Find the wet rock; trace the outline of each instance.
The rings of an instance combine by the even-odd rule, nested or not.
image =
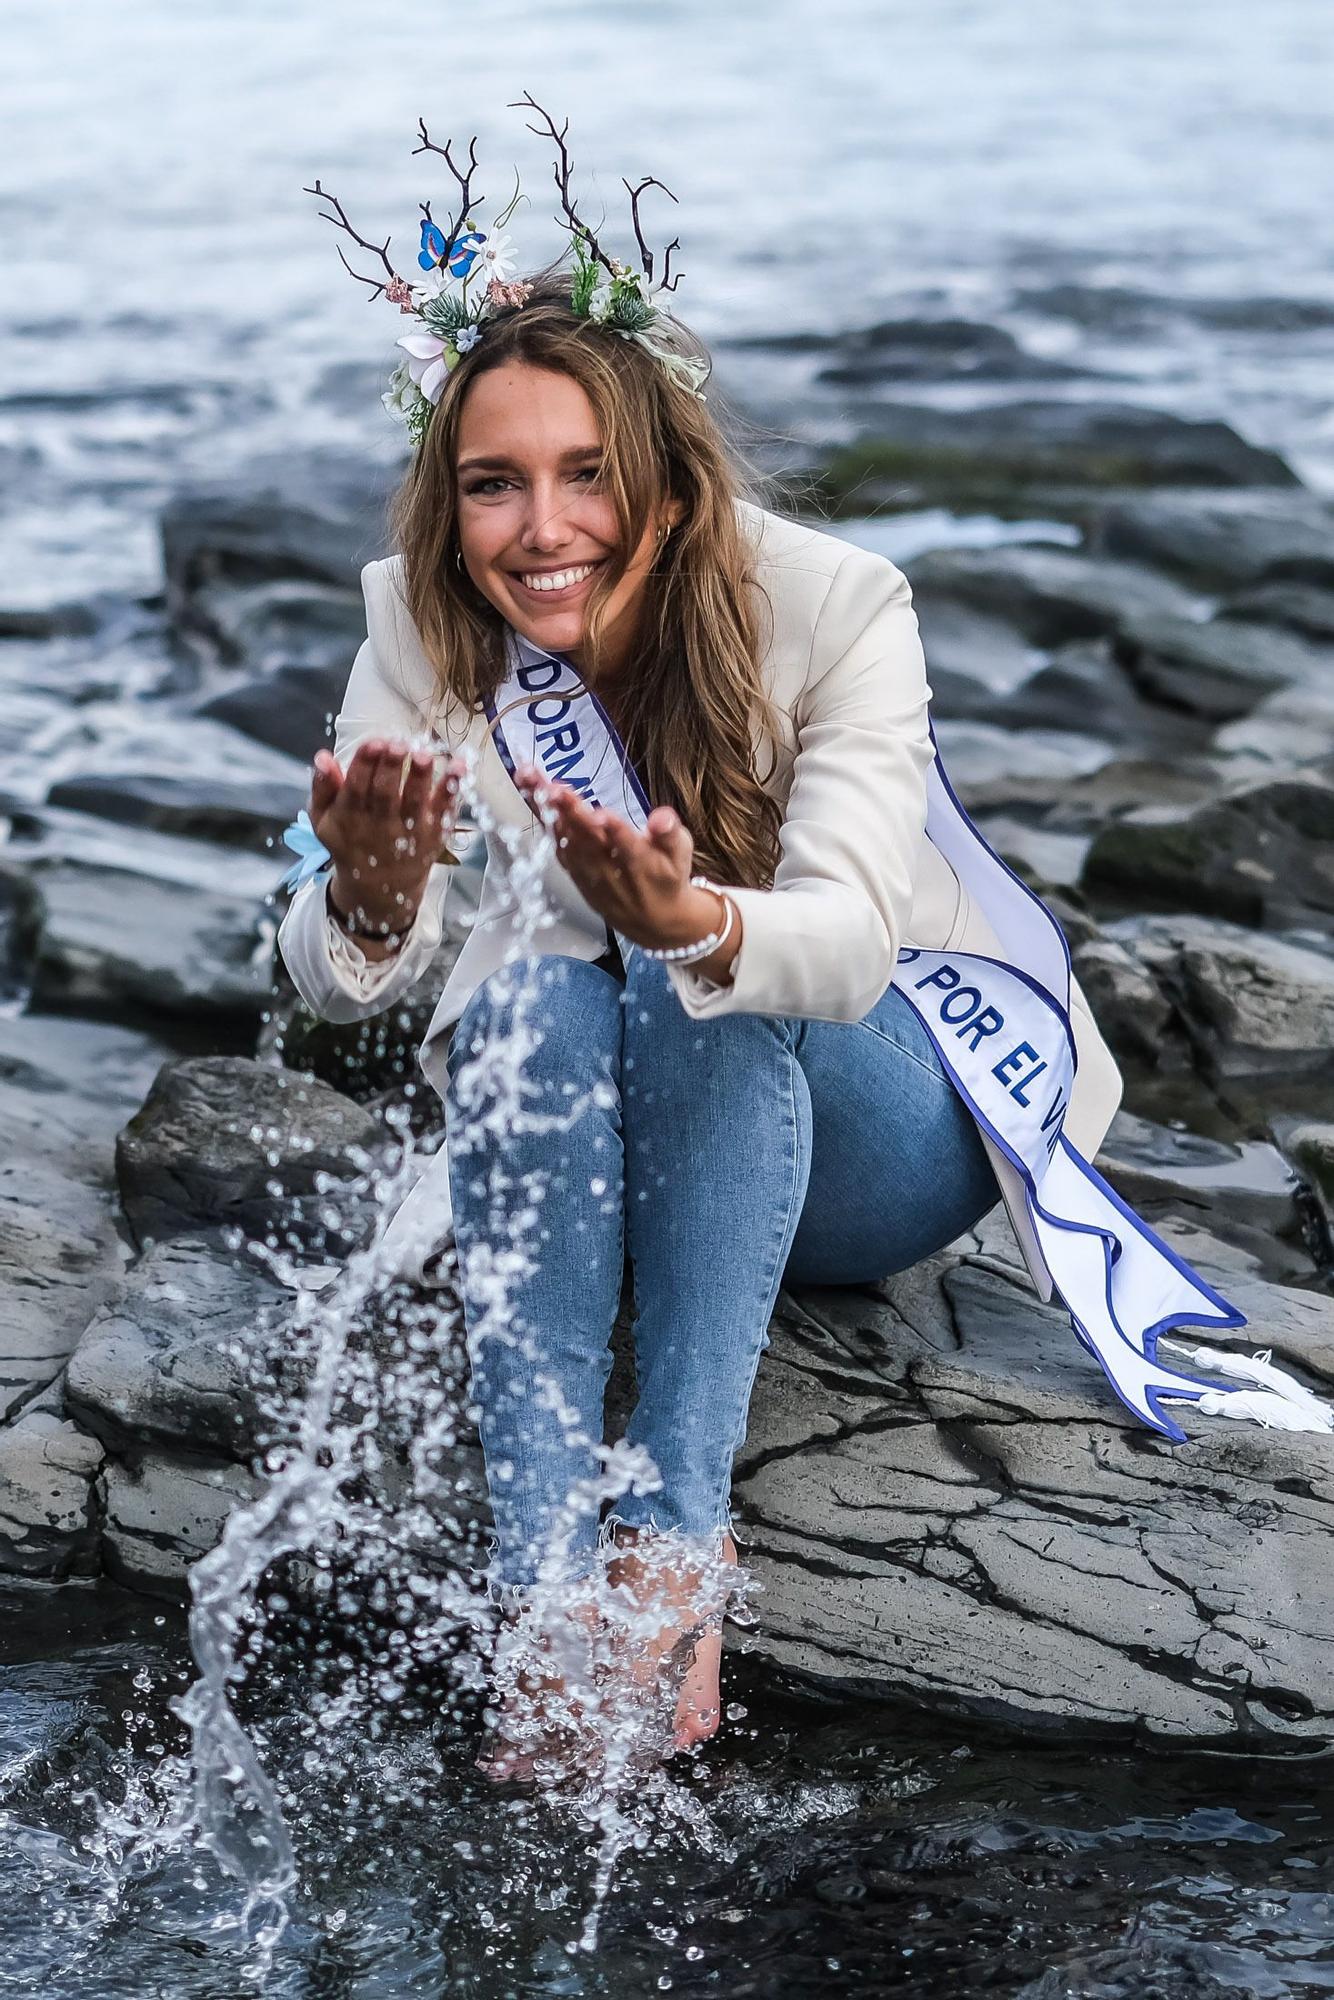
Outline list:
[[[0,607],[0,640],[31,639],[43,640],[64,637],[83,637],[97,630],[98,613],[91,604],[70,602],[39,607]]]
[[[247,469],[245,483],[181,492],[162,513],[163,553],[169,612],[179,631],[190,633],[196,602],[221,589],[243,590],[272,583],[301,582],[356,593],[360,566],[380,553],[384,534],[383,511],[392,472],[352,454],[319,451],[258,460]],[[200,624],[207,630],[208,614],[201,613]]]
[[[6,1130],[6,1148],[15,1147],[0,1164],[0,1269],[6,1276],[0,1292],[0,1422],[19,1411],[30,1396],[58,1375],[89,1317],[104,1298],[124,1261],[108,1193],[57,1166],[19,1154],[17,1137]]]
[[[1072,967],[1100,1029],[1119,1062],[1132,1067],[1181,1072],[1191,1068],[1190,1046],[1176,1009],[1156,979],[1127,946],[1101,933],[1081,943],[1071,940]]]
[[[0,1005],[11,1003],[25,994],[40,928],[40,901],[25,869],[0,862]]]
[[[1261,1140],[1228,1142],[1156,1124],[1122,1110],[1114,1120],[1095,1164],[1134,1210],[1156,1227],[1168,1215],[1183,1218],[1202,1230],[1250,1252],[1264,1273],[1279,1280],[1312,1281],[1317,1276],[1307,1235],[1308,1221],[1299,1180],[1274,1144]]]
[[[22,1410],[58,1375],[87,1323],[123,1270],[126,1250],[116,1224],[110,1154],[117,1125],[139,1100],[161,1056],[155,1044],[120,1029],[30,1017],[0,1020],[0,1245],[0,1421]]]
[[[31,1410],[0,1432],[0,1572],[47,1580],[94,1573],[98,1567],[99,1525],[95,1481],[104,1457],[100,1444],[49,1410]]]
[[[954,602],[1006,623],[1037,648],[1054,648],[1069,642],[1115,636],[1137,619],[1188,617],[1198,600],[1180,586],[1143,567],[1101,559],[1047,545],[1010,544],[991,548],[940,550],[918,558],[912,566],[913,605],[923,604],[923,630],[928,631],[932,607],[938,602]]]
[[[1310,493],[1243,493],[1225,495],[1202,493],[1136,497],[1119,501],[1104,512],[1093,535],[1090,552],[1162,568],[1201,588],[1231,591],[1272,578],[1305,582],[1329,589],[1334,583],[1334,506]]]
[[[980,703],[987,707],[1030,681],[1044,657],[1006,618],[961,601],[945,590],[918,590],[915,563],[913,605],[918,617],[933,695],[933,710],[937,715],[971,717]]]
[[[1217,740],[1209,722],[1172,712],[1142,698],[1118,659],[1111,639],[1099,638],[1072,642],[1055,649],[1049,661],[1017,685],[997,696],[976,682],[966,687],[966,705],[958,701],[958,683],[948,682],[945,700],[932,704],[937,715],[963,714],[967,719],[1015,729],[1094,734],[1117,746],[1119,751],[1134,747],[1150,752],[1202,750]],[[931,667],[933,689],[936,670]]]
[[[284,580],[239,586],[229,580],[206,590],[197,590],[190,601],[190,634],[208,660],[262,674],[282,665],[306,665],[342,677],[340,693],[357,648],[365,636],[365,609],[360,588]]]
[[[938,320],[904,319],[881,322],[867,328],[835,336],[828,345],[829,362],[819,370],[818,380],[841,386],[873,387],[882,382],[971,380],[1014,381],[1075,376],[1087,371],[1026,352],[1010,333],[991,324],[944,317]]]
[[[1295,773],[1334,756],[1334,688],[1304,687],[1283,689],[1265,698],[1246,716],[1214,732],[1213,748],[1227,757],[1230,767],[1261,777],[1280,771]]]
[[[1319,588],[1309,583],[1277,581],[1259,585],[1224,601],[1217,612],[1220,618],[1282,626],[1306,638],[1326,643],[1334,642],[1334,587]],[[1334,519],[1332,515],[1329,529],[1334,535]]]
[[[257,1481],[243,1467],[197,1454],[148,1449],[108,1463],[105,1470],[102,1552],[107,1572],[127,1585],[158,1594],[178,1595],[189,1566],[216,1545],[232,1509],[253,1497]]]
[[[34,862],[31,876],[41,902],[41,920],[34,979],[37,1004],[144,1015],[177,1015],[196,1020],[255,1022],[266,1003],[270,986],[265,933],[254,901],[123,870],[70,860]]]
[[[836,505],[854,499],[862,509],[879,505],[962,504],[1010,505],[1017,499],[1080,488],[1194,487],[1292,488],[1299,482],[1281,455],[1247,443],[1227,423],[1190,419],[1118,402],[1046,402],[1027,400],[950,412],[907,404],[870,404],[855,410],[861,439],[831,456],[821,474],[823,486]]]
[[[1198,1059],[1212,1075],[1223,1078],[1327,1078],[1334,1073],[1334,953],[1283,937],[1259,933],[1210,918],[1161,916],[1121,920],[1106,927],[1109,937],[1124,944],[1170,998],[1185,1023]]]
[[[1080,828],[1095,836],[1109,820],[1133,813],[1165,819],[1216,797],[1223,781],[1224,759],[1183,750],[1173,759],[1166,754],[1114,757],[1090,772],[1047,790],[1045,796],[1033,792],[1031,807],[1052,827]]]
[[[359,1236],[365,1223],[359,1179],[385,1134],[365,1111],[316,1078],[234,1056],[172,1060],[162,1067],[141,1110],[128,1122],[116,1145],[116,1170],[125,1216],[139,1245],[212,1226],[227,1226],[255,1239],[271,1236],[294,1247],[326,1242],[334,1254]]]
[[[50,804],[87,813],[121,824],[146,827],[190,839],[266,849],[306,802],[309,787],[212,777],[178,776],[152,771],[120,771],[61,780],[52,786],[47,796]]]
[[[1015,304],[1027,310],[1062,318],[1095,331],[1121,335],[1138,335],[1159,328],[1165,321],[1184,320],[1212,327],[1273,333],[1322,330],[1334,324],[1334,306],[1322,299],[1299,299],[1283,296],[1191,296],[1154,294],[1138,287],[1060,281],[1049,285],[1022,288],[1014,294]]]
[[[1284,688],[1319,688],[1334,672],[1334,648],[1287,631],[1242,620],[1213,619],[1205,623],[1172,615],[1127,615],[1115,640],[1116,655],[1138,690],[1148,699],[1221,724],[1248,714],[1264,697]]]
[[[145,1444],[164,1444],[248,1463],[256,1447],[259,1422],[254,1400],[251,1358],[268,1344],[270,1327],[291,1311],[291,1296],[229,1254],[220,1238],[205,1235],[156,1245],[124,1278],[88,1325],[66,1371],[64,1393],[67,1414],[118,1456]]]
[[[982,723],[941,721],[936,730],[942,756],[953,782],[971,809],[994,809],[1039,795],[1047,795],[1070,779],[1086,776],[1110,760],[1112,753],[1107,743],[1089,735],[1055,731],[1008,729]]]
[[[1150,809],[1105,826],[1095,837],[1086,859],[1081,885],[1087,895],[1144,910],[1178,909],[1218,915],[1237,923],[1277,928],[1310,925],[1327,932],[1334,928],[1334,785],[1293,779],[1253,785],[1180,814]]]
[[[882,1286],[781,1296],[736,1477],[748,1554],[760,1577],[758,1651],[792,1674],[850,1694],[908,1700],[939,1714],[991,1717],[1026,1729],[1158,1738],[1235,1747],[1323,1747],[1334,1739],[1334,1554],[1334,1437],[1284,1434],[1191,1414],[1189,1446],[1175,1447],[1149,1434],[1120,1410],[1059,1309],[1040,1305],[1013,1266],[985,1235]],[[1264,1306],[1264,1337],[1320,1387],[1334,1384],[1334,1301],[1249,1279],[1248,1299]]]
[[[1016,2000],[1068,2000],[1075,1991],[1098,2000],[1179,2000],[1257,2000],[1257,1954],[1236,1947],[1155,1934],[1153,1923],[1138,1919],[1131,1923],[1126,1941],[1090,1951],[1083,1944],[1070,1962],[1048,1968],[1016,1991]]]
[[[294,757],[309,758],[331,737],[331,723],[342,701],[350,660],[334,668],[316,664],[284,664],[259,677],[244,680],[199,703],[197,714],[230,726],[255,741]]]
[[[1334,1123],[1305,1119],[1288,1118],[1275,1121],[1274,1139],[1309,1188],[1328,1229],[1334,1228]]]

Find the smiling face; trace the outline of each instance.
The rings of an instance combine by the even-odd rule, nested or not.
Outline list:
[[[588,600],[609,560],[619,554],[619,530],[614,507],[597,480],[602,449],[595,410],[584,388],[569,375],[523,362],[506,362],[479,375],[468,390],[460,412],[456,462],[458,531],[464,564],[473,583],[512,626],[535,645],[580,662]],[[658,549],[660,529],[676,518],[680,508],[668,501],[648,528],[608,601],[602,671],[617,673],[632,649],[646,583]]]

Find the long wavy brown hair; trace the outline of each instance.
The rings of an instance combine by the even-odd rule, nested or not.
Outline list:
[[[589,599],[584,646],[587,676],[595,682],[608,601],[655,515],[671,497],[684,509],[647,578],[635,664],[617,690],[618,723],[653,804],[671,803],[693,836],[698,867],[736,886],[770,887],[779,854],[780,806],[764,789],[755,767],[756,738],[772,755],[778,736],[761,680],[763,596],[736,503],[753,484],[706,403],[676,381],[644,347],[574,313],[569,302],[569,276],[547,271],[535,280],[527,302],[488,318],[482,339],[451,370],[409,473],[392,502],[391,525],[402,555],[405,602],[440,681],[442,702],[476,714],[504,679],[504,620],[457,562],[457,444],[462,406],[472,383],[487,371],[516,361],[566,374],[584,388],[594,410],[604,451],[599,481],[614,507],[620,541]],[[702,351],[687,330],[673,319],[665,330],[681,351]]]

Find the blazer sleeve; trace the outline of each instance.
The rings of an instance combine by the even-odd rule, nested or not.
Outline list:
[[[726,886],[742,915],[744,930],[731,985],[719,985],[690,968],[668,965],[668,973],[687,1013],[698,1019],[731,1013],[762,1013],[850,1022],[862,1019],[888,987],[909,917],[926,815],[926,775],[934,755],[929,729],[926,668],[908,581],[892,562],[854,548],[839,564],[814,624],[810,668],[794,713],[798,747],[779,841],[780,858],[771,890]]]
[[[340,1024],[372,1016],[394,1004],[427,971],[443,937],[445,899],[454,870],[448,864],[433,865],[412,927],[393,956],[373,962],[335,924],[326,909],[326,875],[306,881],[294,896],[278,930],[278,947],[302,1001],[316,1016]],[[399,737],[411,741],[427,730],[427,705],[432,688],[413,688],[405,678],[398,636],[399,607],[387,562],[371,562],[360,572],[367,613],[367,636],[356,656],[335,726],[335,755],[343,766],[359,743],[373,736]]]

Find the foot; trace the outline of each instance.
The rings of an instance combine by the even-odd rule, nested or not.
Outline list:
[[[506,1614],[496,1654],[497,1669],[492,1712],[494,1720],[475,1768],[495,1783],[553,1783],[576,1770],[589,1748],[590,1696],[596,1677],[594,1658],[601,1617],[596,1603],[575,1598],[561,1604],[556,1617],[564,1629],[542,1628],[525,1610]],[[582,1663],[573,1693],[558,1661],[581,1626],[587,1635],[587,1661]]]
[[[684,1752],[715,1735],[721,1720],[719,1683],[722,1648],[722,1596],[715,1577],[708,1580],[703,1605],[699,1597],[706,1578],[697,1568],[664,1574],[657,1565],[652,1568],[631,1553],[638,1538],[631,1529],[615,1531],[619,1554],[607,1565],[612,1584],[628,1587],[639,1603],[661,1605],[664,1618],[655,1636],[644,1640],[641,1651],[655,1675],[667,1668],[678,1679],[671,1752]],[[735,1569],[739,1558],[731,1535],[722,1538],[720,1561]]]

